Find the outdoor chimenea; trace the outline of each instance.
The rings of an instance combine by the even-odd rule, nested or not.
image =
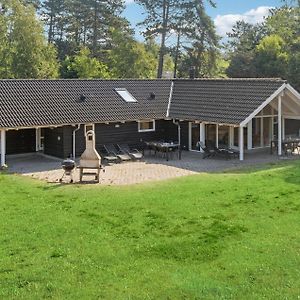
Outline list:
[[[93,130],[89,130],[86,134],[85,139],[86,137],[86,148],[82,155],[81,154],[80,162],[80,166],[78,167],[80,170],[80,181],[82,181],[82,177],[86,175],[87,176],[93,175],[94,176],[96,181],[99,182],[99,175],[101,167],[101,158],[95,147],[95,133]],[[85,169],[89,170],[93,170],[93,172],[84,172]]]

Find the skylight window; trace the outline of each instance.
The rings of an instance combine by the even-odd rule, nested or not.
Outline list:
[[[127,89],[123,88],[116,88],[115,90],[118,95],[125,101],[129,103],[132,102],[137,102],[137,100],[129,93]]]

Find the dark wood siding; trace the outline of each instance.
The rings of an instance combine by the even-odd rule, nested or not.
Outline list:
[[[300,132],[300,120],[289,119],[285,119],[285,134],[288,135],[299,136]]]
[[[96,138],[96,147],[99,152],[103,151],[103,144],[107,144],[111,143],[115,144],[120,143],[126,143],[133,147],[142,147],[144,141],[157,140],[170,140],[174,141],[178,140],[177,131],[177,126],[172,123],[172,121],[156,120],[156,130],[153,132],[138,132],[138,122],[131,122],[111,124],[95,124]],[[80,156],[85,148],[84,130],[84,126],[82,125],[80,130],[76,134],[76,156]],[[69,149],[72,150],[72,142]]]
[[[36,136],[35,129],[23,129],[21,130],[11,130],[7,131],[6,142],[6,153],[9,154],[17,154],[35,152],[36,146]]]
[[[63,147],[64,143],[63,128],[61,127],[59,128],[54,128],[52,129],[48,128],[44,130],[44,153],[48,155],[64,158],[64,154]]]
[[[181,143],[182,149],[187,150],[189,149],[189,122],[185,121],[184,122],[180,122],[181,126]]]

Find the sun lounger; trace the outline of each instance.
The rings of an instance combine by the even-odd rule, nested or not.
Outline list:
[[[197,143],[197,146],[199,146],[201,150],[202,149],[204,153],[203,155],[203,159],[208,158],[214,157],[216,154],[216,153],[215,149],[211,148],[208,148],[210,147],[204,145],[204,143],[200,141],[200,142]]]
[[[105,150],[109,153],[113,154],[118,157],[121,161],[127,161],[131,160],[131,157],[125,152],[121,150],[119,150],[112,144],[108,144],[104,145]]]
[[[139,160],[143,158],[143,155],[139,150],[135,149],[131,149],[128,144],[117,144],[118,150],[128,154],[131,158],[135,160]]]
[[[216,155],[216,156],[228,159],[234,158],[238,157],[239,153],[239,151],[233,149],[227,148],[220,148],[214,147],[214,148]]]
[[[104,145],[103,148],[106,151],[104,151],[100,153],[102,158],[104,158],[102,159],[109,163],[119,163],[121,161],[119,157],[115,154],[117,153],[109,152],[108,150]]]

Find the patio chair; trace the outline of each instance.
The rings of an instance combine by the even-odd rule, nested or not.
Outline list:
[[[128,144],[117,144],[118,150],[128,154],[132,159],[137,160],[141,160],[143,158],[143,154],[137,149],[131,149]]]
[[[201,147],[199,148],[202,149],[204,153],[203,155],[203,159],[207,158],[214,157],[216,154],[215,150],[212,148],[210,148],[204,145],[205,144],[201,141],[200,140],[197,144],[197,147]]]
[[[118,157],[121,161],[130,161],[131,159],[131,157],[125,152],[121,150],[119,150],[114,146],[116,145],[111,144],[108,144],[104,145],[105,150],[109,153],[111,153]]]

